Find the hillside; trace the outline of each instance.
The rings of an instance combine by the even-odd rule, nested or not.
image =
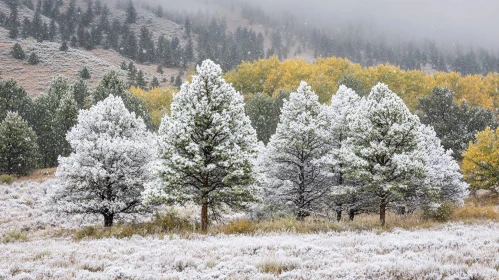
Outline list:
[[[5,79],[13,78],[28,91],[29,95],[36,96],[41,92],[45,91],[51,80],[56,75],[61,75],[74,80],[78,79],[78,73],[83,67],[87,67],[91,73],[90,86],[95,86],[105,73],[113,70],[118,72],[123,79],[127,78],[127,72],[120,69],[120,63],[125,60],[128,64],[130,59],[113,50],[100,47],[90,50],[77,47],[71,47],[66,51],[60,51],[61,37],[59,33],[53,42],[49,41],[38,42],[33,37],[12,39],[9,38],[9,31],[4,27],[0,27],[0,61],[2,65],[0,69],[0,78]],[[181,26],[165,18],[159,18],[147,10],[138,8],[137,22],[133,26],[133,31],[138,32],[143,25],[154,31],[152,37],[156,40],[162,34],[168,37],[178,36],[182,44],[186,44]],[[161,81],[165,79],[169,81],[171,76],[175,76],[184,69],[180,67],[165,68],[163,75],[156,72],[157,64],[141,64],[135,62],[137,70],[144,70],[146,79],[150,81],[154,75]],[[27,55],[34,52],[39,56],[41,62],[37,65],[30,65],[25,61],[14,59],[11,53],[14,43],[20,43]],[[34,12],[22,4],[19,10],[19,18],[33,18]],[[110,17],[119,20],[124,17],[124,11],[116,9],[114,5],[110,5]],[[6,3],[0,1],[0,13],[9,14],[9,8]],[[83,9],[87,2],[78,0],[77,5]],[[51,19],[42,15],[42,22],[49,24]],[[65,5],[70,1],[64,1]]]

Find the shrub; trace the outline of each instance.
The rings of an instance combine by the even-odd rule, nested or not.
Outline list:
[[[1,242],[4,243],[22,242],[26,242],[29,240],[27,234],[24,232],[19,231],[15,230],[14,230],[4,233],[0,239]]]
[[[436,221],[443,222],[449,221],[452,217],[454,212],[455,206],[450,202],[443,202],[439,207],[435,209],[431,209],[430,207],[424,207],[423,210],[423,217],[427,219],[431,219]]]
[[[36,54],[37,53],[32,52],[28,59],[28,63],[31,65],[38,65],[36,64],[40,63],[40,59],[39,58]]]
[[[284,272],[296,269],[299,266],[294,262],[286,261],[288,262],[286,262],[274,260],[268,260],[258,265],[262,272],[270,274],[279,275]]]
[[[14,58],[22,60],[23,59],[25,59],[25,55],[24,51],[19,43],[16,43],[13,47],[11,52]]]
[[[67,51],[69,49],[68,45],[66,41],[63,41],[59,49],[61,51]]]
[[[137,235],[144,236],[158,234],[194,232],[193,226],[187,218],[180,217],[176,212],[170,211],[169,212],[162,214],[157,213],[155,217],[152,221],[138,224],[120,225],[112,226],[114,227],[103,228],[99,226],[88,226],[74,232],[74,238],[77,240],[88,238],[89,239],[97,239],[110,237],[121,238],[128,238]]]
[[[1,175],[0,176],[0,183],[4,183],[8,185],[12,184],[16,179],[15,177],[7,174],[3,174]]]

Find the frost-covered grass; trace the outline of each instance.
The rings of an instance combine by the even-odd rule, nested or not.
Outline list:
[[[413,231],[397,230],[378,234],[372,231],[354,232],[334,232],[315,234],[298,234],[286,233],[251,236],[245,235],[194,235],[187,239],[176,235],[166,236],[162,239],[153,236],[145,237],[136,236],[125,239],[108,238],[75,242],[68,238],[56,238],[37,240],[21,243],[0,244],[0,277],[19,279],[65,279],[73,277],[80,279],[272,279],[285,279],[499,279],[499,223],[488,223],[478,225],[453,224],[434,229],[426,229]]]
[[[164,215],[159,219],[129,219],[124,223],[109,230],[102,230],[102,217],[86,216],[62,217],[50,211],[44,202],[53,193],[55,180],[51,178],[45,180],[35,173],[36,183],[22,178],[11,185],[0,184],[0,279],[213,279],[443,279],[499,279],[499,220],[496,207],[470,201],[462,208],[456,210],[449,223],[440,223],[423,219],[419,214],[400,216],[391,213],[387,218],[387,228],[380,228],[377,215],[363,215],[356,217],[354,222],[344,221],[337,223],[311,219],[301,222],[288,218],[255,222],[241,218],[211,227],[208,234],[199,234],[196,229],[200,227],[190,216],[198,217],[197,209],[177,210],[177,215]],[[150,231],[144,233],[148,225]]]

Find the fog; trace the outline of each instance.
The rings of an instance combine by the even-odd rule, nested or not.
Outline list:
[[[247,1],[260,6],[270,12],[287,12],[309,22],[333,28],[347,22],[363,22],[375,26],[386,34],[406,39],[416,39],[428,38],[440,42],[455,44],[481,46],[489,48],[497,48],[499,44],[499,18],[496,13],[499,9],[499,1],[495,0],[360,0],[341,1],[337,0],[309,0],[305,1],[289,0],[253,0]]]
[[[312,24],[331,30],[337,30],[345,27],[350,24],[363,24],[370,29],[374,28],[387,35],[387,39],[404,40],[413,40],[430,39],[448,45],[458,44],[464,46],[484,47],[490,49],[499,49],[499,17],[497,13],[499,9],[499,1],[494,0],[352,0],[229,0],[148,0],[152,4],[160,3],[167,8],[177,8],[194,12],[198,10],[210,10],[221,4],[227,5],[231,3],[246,2],[262,8],[270,15],[279,16],[289,14],[294,16],[305,24]]]

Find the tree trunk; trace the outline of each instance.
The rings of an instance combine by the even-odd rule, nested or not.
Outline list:
[[[104,216],[104,227],[111,227],[113,225],[114,215],[115,214],[103,214]]]
[[[206,232],[208,228],[208,203],[204,202],[202,205],[201,214],[201,230],[204,232]]]
[[[355,211],[353,210],[349,210],[349,220],[352,221],[354,220],[355,215]]]
[[[385,226],[386,207],[387,205],[385,204],[387,204],[384,198],[383,197],[380,203],[380,220],[381,226]]]
[[[341,219],[342,215],[342,211],[340,210],[336,210],[336,218],[338,223]]]

